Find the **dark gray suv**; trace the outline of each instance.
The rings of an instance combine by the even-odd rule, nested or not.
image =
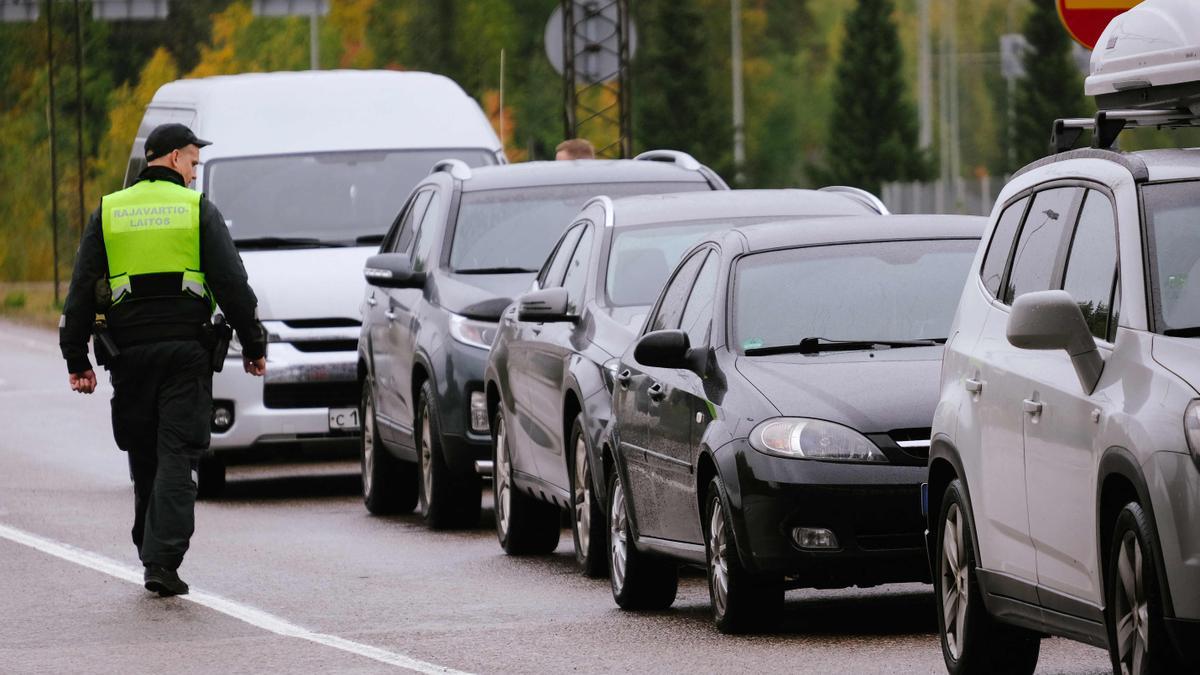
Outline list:
[[[361,444],[364,500],[371,513],[404,513],[420,503],[426,523],[435,529],[478,525],[483,473],[490,473],[491,437],[483,383],[484,367],[501,313],[517,294],[527,290],[550,250],[581,205],[596,194],[629,195],[656,192],[728,189],[717,175],[683,153],[658,151],[638,160],[543,162],[472,169],[456,159],[442,162],[414,190],[381,245],[380,253],[368,260],[358,363],[363,429]]]

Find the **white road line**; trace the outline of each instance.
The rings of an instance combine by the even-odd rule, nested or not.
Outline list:
[[[332,635],[317,633],[262,610],[192,588],[189,595],[179,597],[278,635],[304,640],[368,658],[386,664],[421,673],[432,674],[466,675],[465,673],[386,650]],[[0,523],[0,537],[56,557],[140,586],[143,582],[143,571],[95,553],[29,533]]]

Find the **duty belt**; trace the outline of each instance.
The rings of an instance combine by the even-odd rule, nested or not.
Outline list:
[[[115,342],[121,348],[157,342],[174,341],[201,341],[203,337],[203,324],[164,323],[160,324],[151,324],[121,328],[110,326],[110,331]]]

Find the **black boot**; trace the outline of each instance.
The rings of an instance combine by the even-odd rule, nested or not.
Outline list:
[[[158,593],[160,597],[189,594],[189,586],[178,575],[175,570],[154,564],[150,564],[145,567],[144,583],[147,590]]]

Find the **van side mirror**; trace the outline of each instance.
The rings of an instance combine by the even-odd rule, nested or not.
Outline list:
[[[685,331],[676,329],[653,331],[642,336],[635,345],[633,355],[635,360],[640,364],[651,367],[692,370],[697,371],[702,367],[704,355],[701,350],[693,349],[690,344],[690,339]]]
[[[556,322],[574,322],[578,318],[568,314],[569,297],[566,289],[560,287],[534,291],[518,297],[518,321],[525,322],[547,323]]]
[[[1007,326],[1007,337],[1010,344],[1021,349],[1040,350],[1065,350],[1070,357],[1085,393],[1092,394],[1103,370],[1104,362],[1081,310],[1069,293],[1059,290],[1028,293],[1017,298],[1014,302]]]
[[[364,277],[370,285],[386,288],[408,288],[419,289],[425,286],[427,276],[425,272],[414,270],[409,259],[406,255],[397,253],[386,253],[372,256],[368,259],[364,269]]]

